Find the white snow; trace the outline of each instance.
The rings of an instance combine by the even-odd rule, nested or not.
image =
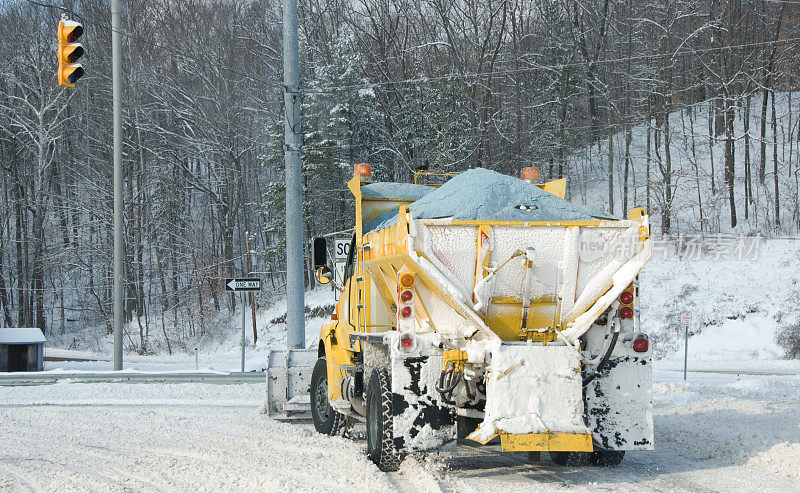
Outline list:
[[[0,387],[0,405],[5,406],[139,406],[242,407],[258,408],[263,402],[264,396],[264,384],[217,385],[204,383],[158,384],[79,383],[72,383],[67,380],[62,380],[55,384],[40,386]]]
[[[667,244],[655,242],[653,258],[640,275],[640,299],[642,330],[651,336],[655,357],[683,363],[684,316],[689,318],[689,360],[716,361],[715,368],[722,368],[723,360],[738,362],[732,367],[755,370],[753,360],[779,360],[785,351],[776,344],[776,335],[787,327],[800,322],[800,258],[797,254],[800,244],[796,239],[761,240],[757,255],[747,255],[740,260],[735,256],[718,258],[711,252],[689,259],[674,255]],[[795,364],[785,361],[777,365]]]
[[[738,319],[724,319],[720,325],[711,325],[704,328],[702,332],[691,335],[689,339],[689,355],[692,360],[716,361],[721,360],[778,360],[784,353],[774,340],[775,334],[775,320],[765,315],[756,313],[746,315]],[[684,355],[684,345],[679,344],[679,349],[669,358],[682,362]]]
[[[770,447],[768,451],[759,452],[757,456],[748,460],[747,465],[765,470],[769,472],[782,475],[796,481],[800,481],[800,443],[794,443],[782,442]]]
[[[43,343],[47,341],[39,328],[0,328],[0,344],[22,344]]]
[[[0,429],[5,439],[0,450],[0,490],[60,490],[331,491],[501,491],[505,493],[539,491],[797,491],[800,438],[800,375],[776,376],[722,374],[690,373],[688,382],[681,381],[682,374],[657,364],[654,373],[656,451],[628,453],[619,468],[557,467],[543,454],[541,462],[529,463],[523,453],[500,453],[496,446],[477,448],[462,444],[456,454],[433,454],[409,457],[396,474],[381,473],[365,456],[363,440],[326,437],[315,433],[309,425],[281,424],[257,412],[264,394],[260,385],[158,384],[85,384],[63,383],[41,386],[0,388]]]
[[[4,439],[0,454],[0,490],[188,491],[389,491],[393,483],[367,460],[361,444],[342,438],[329,438],[315,433],[309,427],[278,423],[257,412],[264,389],[254,385],[204,385],[57,384],[49,386],[4,388],[0,403],[0,427]],[[87,390],[92,396],[82,397]]]

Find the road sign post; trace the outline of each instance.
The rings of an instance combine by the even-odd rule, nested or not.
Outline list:
[[[244,373],[245,371],[245,358],[246,336],[246,298],[245,293],[243,290],[241,293],[242,315],[242,327],[241,356],[241,372]]]
[[[689,312],[683,313],[683,322],[685,334],[685,343],[684,366],[684,373],[683,378],[685,382],[687,379],[688,355],[688,329],[691,323],[692,316]]]
[[[261,291],[261,282],[260,278],[225,278],[225,287],[226,291],[241,293],[242,321],[241,359],[241,372],[245,373],[245,357],[246,335],[246,292]]]

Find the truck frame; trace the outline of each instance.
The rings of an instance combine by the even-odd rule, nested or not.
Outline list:
[[[357,164],[355,176],[347,184],[355,199],[355,225],[343,274],[335,283],[340,295],[334,314],[321,328],[310,386],[311,415],[317,432],[343,436],[357,421],[366,422],[367,454],[381,470],[396,470],[406,453],[454,450],[459,437],[485,444],[499,438],[502,451],[548,451],[556,464],[616,465],[627,451],[653,449],[651,374],[651,347],[639,327],[638,274],[652,254],[648,218],[643,208],[632,209],[624,221],[603,215],[577,220],[512,220],[414,216],[412,209],[430,190],[443,192],[450,182],[497,178],[486,170],[465,172],[438,189],[409,184],[372,182],[368,167]],[[524,212],[547,204],[564,202],[564,179],[535,186],[535,201],[510,205]],[[323,237],[314,239],[316,277],[322,284],[332,280]],[[528,183],[507,182],[524,191]],[[502,202],[503,189],[493,199]]]

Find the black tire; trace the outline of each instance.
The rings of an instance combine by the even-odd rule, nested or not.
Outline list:
[[[367,449],[370,459],[383,471],[397,471],[405,455],[395,448],[392,424],[392,395],[389,375],[385,367],[372,370],[367,387],[366,405]]]
[[[624,458],[625,451],[604,450],[602,451],[597,451],[592,453],[592,464],[602,467],[611,467],[618,466]]]
[[[549,454],[553,462],[561,466],[574,467],[592,464],[593,452],[562,452],[550,451]]]
[[[609,467],[618,466],[623,459],[625,451],[619,451],[603,450],[594,452],[549,452],[551,458],[553,462],[562,466],[574,467],[579,466],[591,465],[603,467]]]
[[[476,430],[483,420],[480,418],[467,417],[463,416],[457,416],[457,439],[466,439],[467,436]]]
[[[312,419],[316,430],[320,433],[332,436],[342,436],[352,427],[352,421],[345,415],[333,409],[328,400],[327,371],[327,367],[325,358],[319,358],[314,367],[311,380],[310,398]]]

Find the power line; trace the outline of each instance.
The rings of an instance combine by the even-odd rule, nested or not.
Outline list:
[[[339,91],[345,89],[367,89],[386,86],[409,84],[417,84],[494,76],[512,75],[540,70],[562,70],[566,68],[597,66],[633,61],[681,57],[722,51],[769,46],[776,46],[800,41],[800,36],[781,40],[746,43],[734,45],[703,48],[666,53],[658,53],[589,61],[571,62],[563,64],[545,65],[538,65],[531,67],[484,72],[453,74],[442,76],[409,78],[404,80],[348,85],[332,87],[323,87],[316,89],[306,89],[305,93],[327,93]]]
[[[764,2],[780,4],[799,5],[800,5],[800,1],[792,0],[763,0]]]

